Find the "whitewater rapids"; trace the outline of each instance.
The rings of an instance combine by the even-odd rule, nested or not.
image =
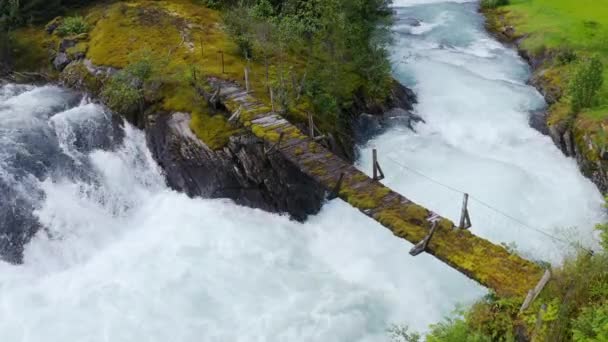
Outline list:
[[[113,130],[110,115],[101,107],[58,87],[24,87],[7,85],[0,94],[0,181],[8,184],[18,203],[28,203],[31,213],[45,228],[26,246],[24,264],[16,266],[0,262],[0,341],[23,341],[387,341],[386,328],[392,323],[407,324],[420,331],[452,311],[456,304],[471,302],[486,293],[485,289],[426,254],[413,258],[407,253],[411,246],[342,202],[335,200],[305,224],[293,223],[285,217],[237,206],[226,200],[191,199],[168,189],[146,146],[143,133],[126,124],[123,138],[103,139]],[[418,0],[398,2],[392,53],[396,75],[419,94],[417,111],[428,123],[418,125],[415,133],[396,125],[363,147],[359,167],[370,171],[369,148],[378,147],[387,182],[403,194],[452,219],[457,219],[461,196],[402,168],[401,163],[447,185],[464,190],[528,224],[558,235],[565,227],[578,240],[589,243],[593,224],[602,219],[602,198],[592,184],[580,175],[574,161],[563,157],[551,141],[528,126],[529,111],[545,107],[538,92],[525,84],[530,72],[522,60],[485,34],[475,3],[444,3]],[[545,260],[558,260],[564,248],[472,202],[471,211],[474,232],[498,242],[515,242],[522,253]],[[411,17],[421,20],[420,25],[412,25]]]

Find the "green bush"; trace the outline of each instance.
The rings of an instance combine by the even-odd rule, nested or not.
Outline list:
[[[426,342],[492,342],[493,340],[489,337],[476,332],[472,331],[464,319],[460,318],[449,318],[444,321],[431,326],[431,330],[426,337]]]
[[[571,80],[569,86],[569,93],[571,97],[571,110],[574,115],[583,109],[592,107],[597,101],[597,94],[603,86],[603,65],[599,57],[595,56],[581,62],[576,69],[574,76]]]
[[[68,17],[64,19],[62,23],[57,29],[57,33],[61,36],[76,35],[89,32],[90,27],[83,17],[76,16],[74,17]]]
[[[509,0],[482,0],[481,3],[481,7],[485,9],[497,8],[497,7],[509,5]]]
[[[219,9],[221,6],[221,1],[219,0],[198,0],[198,4],[199,3],[204,6],[213,9]]]
[[[572,337],[574,342],[599,342],[608,341],[608,305],[604,304],[584,308],[573,323],[572,330]]]
[[[568,48],[564,49],[563,49],[557,54],[556,58],[559,65],[566,65],[574,62],[577,60],[577,56],[576,52],[572,49]]]
[[[115,112],[123,114],[129,114],[136,111],[140,102],[142,99],[142,93],[138,88],[133,86],[131,81],[125,73],[120,72],[109,79],[104,85],[101,95],[106,105]]]

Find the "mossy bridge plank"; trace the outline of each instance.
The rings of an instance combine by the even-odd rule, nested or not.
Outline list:
[[[343,179],[338,196],[351,205],[392,231],[394,235],[415,244],[419,242],[427,236],[433,222],[437,222],[438,227],[425,251],[479,283],[493,290],[500,296],[523,296],[538,283],[543,274],[543,269],[535,263],[510,252],[503,247],[473,234],[467,230],[455,229],[454,223],[416,204],[370,177],[332,153],[303,133],[296,127],[249,95],[245,96],[238,85],[214,79],[210,82],[216,86],[221,85],[220,95],[227,109],[234,113],[238,113],[238,120],[258,137],[267,141],[270,146],[275,145],[272,153],[281,153],[305,173],[331,191],[335,188],[342,174]]]

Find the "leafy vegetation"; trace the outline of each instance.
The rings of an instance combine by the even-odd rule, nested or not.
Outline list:
[[[578,342],[597,342],[608,341],[608,306],[605,302],[588,307],[585,307],[574,321],[573,324],[572,333],[573,341]]]
[[[526,311],[518,312],[523,298],[501,298],[491,293],[466,310],[457,310],[454,315],[431,327],[426,337],[426,342],[471,342],[502,341],[507,342],[519,340],[523,338],[535,342],[546,341],[550,342],[561,341],[591,342],[608,341],[608,249],[608,222],[597,226],[601,234],[601,244],[605,249],[592,254],[585,250],[581,250],[576,254],[566,259],[562,267],[553,270],[552,279],[540,295]],[[390,330],[391,334],[402,332],[395,341],[404,342],[419,341],[408,337],[419,336],[402,326]]]
[[[492,8],[496,8],[501,6],[505,6],[509,4],[509,0],[482,0],[480,4],[482,8],[490,9]]]
[[[388,36],[385,31],[387,26],[390,12],[388,8],[390,0],[350,1],[346,0],[312,1],[290,0],[279,1],[259,0],[243,2],[225,11],[224,19],[243,58],[261,64],[264,68],[261,81],[267,93],[272,93],[277,105],[282,111],[294,113],[311,107],[316,116],[318,126],[325,130],[341,131],[346,129],[342,110],[349,107],[355,94],[360,93],[370,99],[380,101],[385,98],[391,85],[390,66],[384,46]]]
[[[76,35],[86,33],[89,31],[90,27],[83,17],[79,16],[70,17],[64,18],[61,24],[57,29],[58,35],[63,36]]]
[[[11,32],[20,26],[29,25],[40,24],[54,17],[63,13],[66,9],[87,4],[94,1],[88,0],[2,0],[0,3],[0,69],[7,70],[17,66],[18,68],[25,63],[21,59],[24,54],[27,58],[31,56],[31,52],[23,51],[24,41],[19,38],[29,39],[20,35],[15,35]],[[19,59],[14,57],[14,51],[16,47]],[[29,59],[25,62],[37,62],[37,60]],[[33,48],[39,48],[38,46],[32,45]]]
[[[575,72],[570,82],[569,91],[571,98],[571,109],[574,113],[578,113],[580,110],[593,107],[598,101],[597,95],[603,84],[603,65],[599,57],[593,55],[593,57],[580,63]]]

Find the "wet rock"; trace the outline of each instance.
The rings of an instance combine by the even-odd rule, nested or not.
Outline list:
[[[414,27],[420,27],[422,22],[418,19],[413,17],[408,17],[404,19],[403,18],[402,22],[407,25]]]
[[[356,96],[352,107],[348,111],[352,119],[352,127],[350,127],[353,138],[349,149],[345,148],[345,152],[341,156],[346,159],[353,161],[357,158],[356,151],[354,148],[355,144],[363,144],[375,136],[383,132],[394,125],[404,125],[413,129],[416,122],[424,121],[420,117],[412,113],[413,106],[417,101],[416,96],[412,90],[404,86],[395,80],[391,90],[387,97],[381,103],[373,102],[369,102],[363,94]]]
[[[70,64],[71,61],[66,53],[60,52],[59,54],[58,52],[52,62],[56,70],[61,71]]]
[[[288,213],[293,219],[304,221],[308,215],[318,213],[324,201],[325,190],[278,153],[265,154],[263,142],[249,133],[231,137],[228,146],[219,151],[213,151],[197,138],[189,127],[190,116],[184,113],[155,113],[147,116],[146,129],[148,144],[154,157],[165,172],[168,185],[175,190],[183,192],[192,197],[219,198],[230,198],[239,204],[278,213]]]
[[[59,44],[59,51],[62,52],[66,52],[67,50],[68,49],[76,46],[78,42],[74,39],[70,39],[66,38],[67,39],[63,39]]]

